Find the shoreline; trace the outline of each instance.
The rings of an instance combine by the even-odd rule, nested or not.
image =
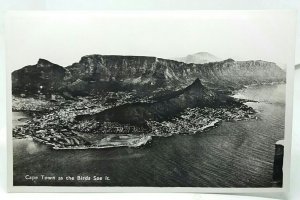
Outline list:
[[[13,137],[16,139],[21,139],[30,138],[34,141],[36,141],[50,147],[55,150],[79,150],[98,149],[102,149],[115,148],[122,147],[137,148],[146,145],[150,142],[151,142],[153,137],[170,137],[177,134],[165,135],[146,135],[139,137],[135,136],[131,137],[133,135],[125,135],[129,137],[128,139],[127,137],[128,140],[122,142],[121,140],[119,141],[117,140],[113,142],[108,141],[107,143],[103,143],[98,146],[94,145],[88,146],[78,146],[60,147],[46,140],[33,136],[26,135],[24,134],[19,134],[24,137],[20,138]],[[218,119],[217,119],[203,126],[199,132],[200,134],[201,132],[209,130],[209,129],[218,127],[222,120]],[[124,135],[119,135],[115,134],[117,135],[113,135],[113,137],[119,137]],[[133,138],[136,137],[138,138]]]
[[[31,135],[15,131],[13,137],[16,138],[22,138],[29,137],[38,142],[46,145],[50,147],[55,150],[72,150],[76,149],[80,150],[89,149],[104,149],[109,148],[124,147],[137,148],[141,146],[147,145],[152,139],[152,137],[171,137],[172,135],[187,134],[198,134],[213,128],[216,128],[223,120],[228,121],[236,121],[245,120],[249,118],[244,117],[239,114],[235,113],[231,113],[228,115],[233,115],[233,119],[229,120],[226,119],[226,115],[221,113],[226,112],[226,108],[224,112],[217,109],[206,110],[205,108],[203,109],[211,115],[207,116],[201,119],[207,122],[200,125],[194,124],[187,119],[188,124],[182,119],[176,121],[178,118],[172,122],[158,123],[160,127],[155,127],[156,124],[153,124],[154,130],[161,129],[161,131],[157,134],[154,132],[149,132],[142,135],[132,134],[108,134],[103,135],[99,133],[98,138],[92,139],[93,143],[89,143],[89,139],[73,131],[66,130],[68,134],[51,130],[50,133],[45,130],[34,131],[35,135],[31,134]],[[196,112],[205,112],[202,110],[198,111],[196,107],[187,111],[187,114],[184,116],[196,114],[199,115],[200,114]],[[182,128],[192,125],[194,125],[189,132],[181,132]],[[219,112],[223,115],[224,119],[219,118],[216,113],[220,115]],[[240,108],[234,108],[241,113],[242,109]],[[164,132],[163,129],[167,127],[170,128]],[[174,124],[178,126],[178,131],[175,126],[173,128]],[[18,126],[22,131],[22,126]],[[257,118],[251,117],[250,119],[255,119]],[[98,133],[90,133],[96,135]],[[88,142],[88,145],[84,143]],[[253,114],[248,114],[251,116]]]
[[[69,147],[71,148],[66,147],[60,148],[62,147],[53,147],[53,149],[58,150],[76,150],[97,149],[102,149],[113,148],[122,147],[137,148],[148,144],[152,139],[152,137],[171,137],[176,134],[173,134],[165,136],[154,135],[142,136],[144,137],[140,138],[140,143],[139,143],[135,145],[128,145],[124,144],[118,145],[114,145],[102,144],[102,146],[96,146],[88,147],[90,146],[82,147]],[[209,129],[218,127],[222,120],[217,119],[202,127],[200,131],[201,132],[209,130]]]

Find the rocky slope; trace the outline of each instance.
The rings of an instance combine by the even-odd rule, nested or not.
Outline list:
[[[12,79],[13,93],[37,92],[41,87],[46,91],[67,91],[75,95],[84,93],[88,94],[104,90],[115,91],[113,90],[134,89],[141,87],[147,89],[168,88],[177,88],[189,85],[197,78],[200,78],[205,86],[213,89],[230,90],[239,89],[246,85],[285,81],[285,72],[274,63],[262,61],[236,61],[229,59],[224,61],[202,64],[189,64],[182,62],[152,57],[136,56],[92,55],[82,57],[80,61],[64,68],[42,59],[35,65],[27,66],[12,73]]]
[[[221,59],[207,52],[199,52],[194,54],[188,55],[185,57],[174,59],[181,62],[189,63],[202,64],[212,62],[216,62],[221,61]]]

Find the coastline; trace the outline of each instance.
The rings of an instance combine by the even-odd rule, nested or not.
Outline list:
[[[124,132],[110,132],[108,137],[104,136],[102,130],[99,130],[95,133],[91,132],[91,134],[98,134],[95,139],[90,140],[79,132],[64,127],[68,124],[68,121],[63,122],[60,129],[56,130],[57,129],[48,128],[48,125],[61,123],[59,120],[60,114],[68,120],[79,112],[83,112],[87,108],[93,107],[97,104],[93,103],[89,105],[83,104],[79,104],[75,101],[69,101],[67,105],[62,109],[48,112],[47,116],[43,115],[43,112],[32,111],[32,116],[29,115],[28,124],[24,126],[18,126],[13,129],[13,138],[31,137],[35,140],[51,147],[56,150],[77,149],[97,149],[123,147],[127,147],[134,148],[146,145],[152,140],[152,137],[169,137],[176,134],[197,134],[218,126],[223,121],[237,121],[253,119],[258,119],[255,115],[256,112],[250,107],[244,104],[248,99],[236,99],[241,102],[241,106],[234,107],[212,108],[190,108],[183,112],[180,117],[177,117],[170,121],[160,123],[156,122],[149,122],[150,126],[150,130],[137,134]],[[91,128],[94,124],[92,122],[85,124],[85,128]],[[99,104],[99,108],[95,108],[94,110],[103,109],[103,105]],[[30,109],[26,111],[22,111],[27,114],[31,112]],[[86,101],[93,97],[89,97],[84,101]],[[18,102],[18,97],[14,99]],[[34,106],[34,102],[29,106]],[[22,107],[22,104],[16,103]],[[56,103],[60,104],[63,102],[58,102]]]
[[[223,120],[230,121],[236,121],[245,120],[249,118],[254,119],[253,113],[244,117],[245,113],[239,108],[231,112],[227,110],[207,109],[209,108],[199,109],[195,108],[191,109],[181,116],[188,116],[187,119],[181,118],[177,118],[172,122],[155,123],[151,122],[150,125],[154,131],[147,132],[143,134],[115,134],[101,135],[90,143],[89,139],[74,131],[62,130],[65,131],[60,133],[51,129],[49,131],[45,130],[31,131],[31,134],[25,134],[26,130],[21,126],[17,126],[13,133],[15,138],[21,138],[30,137],[39,142],[51,147],[56,150],[79,149],[99,149],[108,148],[125,147],[136,148],[148,144],[152,139],[152,137],[169,137],[176,134],[197,134],[218,126]],[[194,120],[189,121],[189,119],[193,114],[200,115],[201,124]],[[211,116],[202,117],[204,111]],[[190,127],[189,133],[184,131],[186,127]],[[228,115],[232,118],[227,120]],[[155,132],[160,129],[159,133]],[[95,135],[98,133],[90,133]],[[223,115],[220,119],[220,115]]]
[[[26,135],[21,133],[22,134],[18,134],[23,138],[32,138],[33,140],[51,147],[55,150],[79,150],[96,149],[100,149],[113,148],[122,147],[137,148],[146,145],[150,142],[152,141],[152,137],[170,137],[174,134],[166,135],[133,135],[129,134],[125,135],[111,135],[110,139],[105,138],[100,141],[99,144],[95,145],[70,146],[61,147],[56,144],[40,138],[38,137]],[[216,119],[208,123],[201,128],[198,132],[201,132],[206,131],[212,128],[216,128],[221,122],[223,120],[217,119]],[[127,138],[117,138],[121,136],[126,137]],[[115,140],[111,141],[112,137]],[[17,137],[14,138],[18,139]]]
[[[155,135],[145,135],[141,136],[133,135],[126,135],[126,139],[123,138],[118,140],[116,138],[114,141],[108,140],[105,141],[106,138],[102,139],[98,145],[84,146],[78,146],[60,147],[57,145],[46,140],[33,136],[31,136],[20,133],[21,138],[32,138],[33,140],[51,147],[55,150],[73,150],[98,149],[113,148],[122,147],[126,147],[135,148],[146,145],[152,140],[152,137],[163,137],[164,136]],[[215,120],[202,127],[199,131],[201,132],[206,131],[209,129],[217,127],[221,122],[220,118]],[[115,135],[114,134],[113,138],[118,137],[120,137],[120,135]],[[165,138],[166,137],[170,137],[173,135],[164,135]],[[14,138],[18,139],[17,137]]]

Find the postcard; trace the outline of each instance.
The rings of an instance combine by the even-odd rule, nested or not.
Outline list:
[[[291,11],[197,11],[67,12],[12,12],[8,14],[6,24],[6,39],[8,104],[7,108],[8,122],[8,168],[9,190],[13,192],[150,192],[258,193],[268,196],[285,194],[289,187],[289,177],[292,111],[292,100],[295,36],[295,13]]]

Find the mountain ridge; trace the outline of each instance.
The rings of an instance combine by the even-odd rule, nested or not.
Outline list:
[[[229,59],[223,61],[203,64],[189,64],[182,62],[155,57],[137,56],[101,55],[95,54],[84,56],[77,62],[65,67],[60,66],[41,58],[35,65],[26,66],[12,73],[12,79],[13,93],[17,94],[22,92],[37,93],[42,86],[45,92],[58,92],[67,91],[75,94],[85,92],[88,94],[102,90],[110,90],[114,89],[119,90],[130,86],[131,89],[142,86],[145,88],[164,88],[171,87],[176,88],[189,85],[198,77],[206,87],[229,90],[240,89],[246,85],[255,84],[277,82],[285,82],[285,72],[274,63],[259,60],[255,61],[236,61]]]

